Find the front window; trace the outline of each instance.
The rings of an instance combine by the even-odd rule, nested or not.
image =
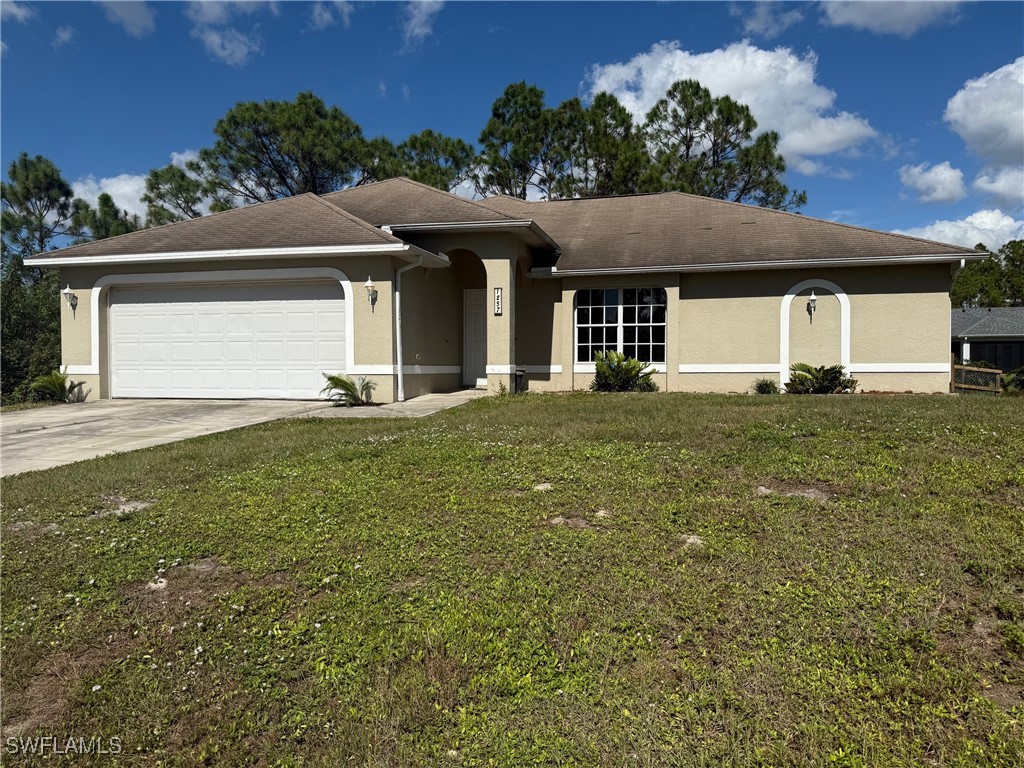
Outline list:
[[[647,363],[665,363],[666,315],[667,296],[664,288],[628,288],[624,289],[595,289],[578,291],[576,297],[577,362],[592,362],[597,352],[612,349]]]

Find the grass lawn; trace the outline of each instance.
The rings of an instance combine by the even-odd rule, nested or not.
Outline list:
[[[118,738],[120,765],[445,766],[1024,766],[1024,412],[1020,401],[965,397],[751,397],[582,394],[491,398],[422,420],[300,420],[263,425],[3,480],[2,595],[4,764],[12,764],[11,737]],[[109,764],[111,759],[75,755],[74,765]]]

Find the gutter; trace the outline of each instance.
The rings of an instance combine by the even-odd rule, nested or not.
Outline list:
[[[556,267],[530,270],[529,275],[535,278],[548,278],[577,276],[664,273],[686,273],[803,268],[874,266],[888,265],[934,263],[951,263],[984,259],[988,256],[979,252],[978,256],[939,254],[892,257],[819,259],[809,260],[781,260],[758,262],[729,262],[714,264],[676,265],[614,268],[573,269],[561,270]]]
[[[446,267],[451,264],[446,256],[432,253],[409,243],[385,243],[387,244],[354,246],[350,245],[315,246],[283,248],[226,249],[222,250],[188,251],[92,256],[69,255],[64,257],[34,258],[26,260],[26,265],[44,267],[82,266],[105,264],[161,263],[206,261],[211,259],[223,261],[273,258],[328,257],[332,256],[390,254],[409,259],[415,256],[422,263],[425,259],[431,266]]]

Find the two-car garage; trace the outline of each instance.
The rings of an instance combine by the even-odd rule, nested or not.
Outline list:
[[[164,398],[317,398],[323,385],[322,372],[339,373],[346,371],[346,311],[343,287],[337,280],[317,280],[123,286],[110,287],[108,321],[110,389],[111,397]]]

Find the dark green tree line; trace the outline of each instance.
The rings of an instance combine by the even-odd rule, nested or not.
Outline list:
[[[27,258],[71,242],[103,238],[137,229],[142,223],[118,208],[109,194],[100,195],[96,210],[83,200],[75,198],[71,187],[51,161],[44,157],[22,153],[8,167],[8,178],[0,189],[0,318],[0,398],[4,403],[24,400],[29,394],[28,384],[36,377],[53,371],[60,364],[60,313],[59,276],[55,270],[33,267]]]
[[[956,272],[951,289],[951,304],[955,307],[967,306],[976,307],[1002,307],[1007,306],[1024,307],[1024,240],[1013,240],[1005,244],[985,259],[971,262]],[[976,249],[983,252],[990,252],[984,244],[977,244]]]

